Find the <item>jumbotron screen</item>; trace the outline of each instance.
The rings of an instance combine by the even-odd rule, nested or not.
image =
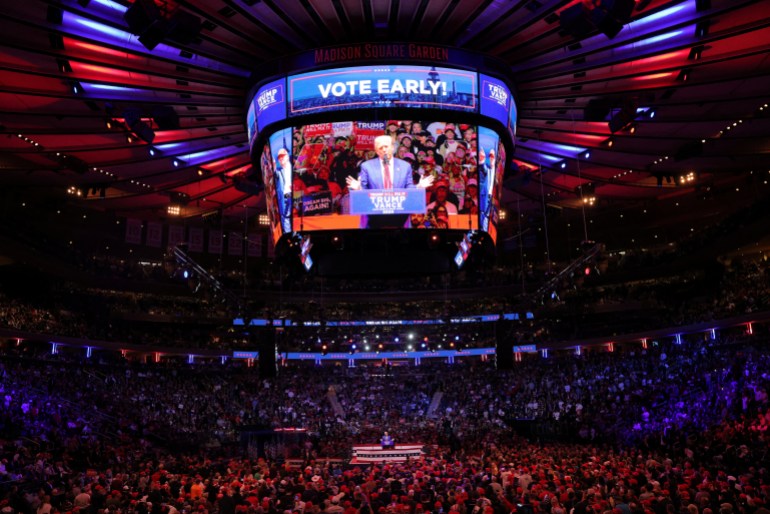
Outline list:
[[[381,228],[482,230],[495,238],[499,206],[499,188],[505,160],[505,148],[496,132],[488,128],[450,121],[412,120],[330,122],[289,127],[272,133],[263,149],[261,162],[274,238],[286,233],[328,230]],[[380,172],[375,142],[383,136],[391,141],[393,171],[406,173],[405,183],[386,194],[380,188],[352,191],[348,179],[361,180],[361,169],[372,165]],[[418,187],[426,176],[434,179],[428,187]]]
[[[387,66],[382,65],[361,66],[306,73],[289,77],[289,116],[296,116],[323,110],[381,107],[437,108],[473,112],[478,110],[477,74],[473,72],[440,67],[431,67],[408,65]]]
[[[502,79],[474,71],[447,67],[404,64],[375,64],[305,72],[267,81],[256,87],[247,112],[248,133],[253,155],[260,162],[273,238],[277,242],[285,234],[358,229],[433,229],[484,232],[496,241],[501,183],[506,161],[504,140],[515,137],[516,110],[510,90]],[[335,113],[327,123],[322,117],[325,112]],[[385,118],[386,114],[396,112],[398,119]]]
[[[324,70],[294,75],[264,83],[257,90],[247,109],[247,127],[250,144],[268,126],[287,118],[348,109],[377,108],[425,108],[477,113],[498,120],[514,136],[516,121],[516,108],[510,91],[506,84],[498,78],[470,71],[434,66],[399,65],[372,65]]]

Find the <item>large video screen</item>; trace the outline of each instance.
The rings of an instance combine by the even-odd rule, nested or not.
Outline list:
[[[500,137],[497,133],[487,128],[481,127],[479,131],[478,139],[479,153],[479,172],[480,194],[479,204],[480,216],[480,229],[488,233],[489,228],[489,224],[492,212],[492,197],[495,181],[495,171],[497,167]]]
[[[274,171],[275,193],[277,197],[277,211],[281,220],[281,228],[283,233],[291,232],[292,197],[292,189],[293,177],[291,153],[292,151],[292,128],[287,128],[275,132],[269,137],[270,159],[272,163],[271,167]]]
[[[480,114],[494,118],[507,127],[509,123],[510,112],[513,104],[512,96],[506,84],[502,80],[483,74],[479,74],[480,88]]]
[[[259,88],[252,104],[256,111],[256,117],[258,121],[258,127],[259,131],[263,131],[266,126],[286,118],[285,83],[285,79],[280,79],[268,83]]]
[[[440,108],[468,112],[478,112],[477,72],[438,67],[407,65],[373,65],[368,66],[341,68],[304,73],[288,77],[289,117],[331,110],[377,107]]]
[[[260,158],[260,167],[262,172],[266,202],[268,216],[270,224],[270,233],[275,244],[278,241],[285,231],[282,225],[281,200],[278,193],[281,188],[276,186],[277,176],[275,172],[275,161],[272,157],[270,143],[265,143]]]
[[[253,158],[260,157],[272,235],[276,242],[286,233],[349,229],[434,228],[486,232],[496,241],[502,178],[506,161],[504,139],[516,137],[516,107],[510,88],[499,78],[474,71],[445,67],[385,63],[385,64],[327,69],[286,76],[261,84],[254,92],[247,110],[247,127]],[[362,116],[370,121],[340,121],[309,124],[305,119],[322,120],[321,112],[368,109]],[[409,118],[371,120],[372,113]],[[490,123],[482,121],[468,113],[485,117]],[[350,113],[349,120],[360,116]],[[388,158],[380,160],[383,151]],[[470,117],[474,124],[465,123]]]
[[[252,101],[249,105],[247,112],[246,124],[247,130],[247,134],[249,142],[249,148],[253,147],[254,141],[258,133],[257,125],[256,110],[255,105]]]
[[[490,171],[497,165],[494,156],[501,146],[496,132],[483,127],[443,120],[388,120],[384,121],[347,121],[294,126],[273,133],[263,149],[262,164],[274,238],[284,233],[347,229],[436,228],[443,229],[478,230],[482,218],[488,227],[493,208],[489,195],[493,192],[496,173]],[[391,183],[385,184],[385,166],[379,155],[389,155],[387,172]],[[481,134],[488,149],[478,147]],[[484,156],[484,166],[479,166],[480,156]]]
[[[427,108],[478,114],[497,120],[515,137],[516,123],[516,105],[510,89],[502,79],[474,71],[434,66],[382,64],[365,66],[326,69],[283,77],[262,84],[254,93],[247,110],[247,128],[251,147],[258,134],[270,125],[286,119],[327,112],[351,109],[412,108],[420,109]]]

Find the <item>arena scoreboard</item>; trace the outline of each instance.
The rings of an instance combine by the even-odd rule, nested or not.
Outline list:
[[[422,231],[419,236],[406,236],[404,252],[449,241],[454,250],[446,261],[460,269],[478,242],[493,246],[497,238],[502,180],[514,149],[517,111],[511,81],[503,65],[483,56],[447,47],[408,43],[366,43],[314,50],[264,67],[254,74],[247,99],[246,120],[251,157],[264,187],[271,237],[277,248],[282,245],[299,248],[305,268],[309,269],[308,239],[314,239],[313,250],[322,261],[327,248],[343,254],[344,246],[362,248],[356,243],[367,234],[377,233],[379,241],[389,234]],[[355,190],[349,186],[349,179],[359,180],[363,163],[379,162],[374,142],[381,136],[390,136],[394,171],[412,175],[398,187]],[[419,187],[428,175],[434,178],[429,187]]]

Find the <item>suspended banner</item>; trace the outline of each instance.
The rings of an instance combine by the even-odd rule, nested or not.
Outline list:
[[[216,229],[212,229],[209,233],[209,253],[216,254],[221,254],[223,249],[223,235],[221,230]]]
[[[169,227],[168,242],[168,246],[173,247],[180,245],[184,242],[184,226],[172,225]]]
[[[198,227],[191,227],[189,231],[188,250],[192,252],[202,252],[204,244],[204,232],[202,228]]]
[[[247,246],[247,255],[250,257],[262,257],[262,235],[258,233],[254,232],[248,235]]]
[[[242,255],[243,251],[243,237],[241,233],[233,231],[230,231],[228,235],[228,254],[232,256],[238,256]]]
[[[147,227],[146,241],[146,245],[151,247],[158,248],[162,245],[163,229],[163,225],[159,222],[148,222]]]
[[[126,230],[125,239],[126,243],[135,244],[141,244],[142,240],[142,221],[137,219],[126,219]]]

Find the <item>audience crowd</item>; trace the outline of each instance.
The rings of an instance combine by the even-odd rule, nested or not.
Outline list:
[[[245,361],[186,360],[158,355],[157,360],[98,348],[86,359],[82,348],[59,347],[52,356],[50,344],[5,341],[0,363],[0,514],[512,514],[766,514],[770,495],[768,432],[770,425],[770,339],[765,326],[757,325],[753,335],[686,336],[680,345],[668,340],[606,348],[552,352],[548,357],[527,354],[508,371],[496,370],[492,359],[459,359],[453,364],[426,357],[418,367],[412,361],[347,364],[281,363],[276,378],[263,377]],[[588,276],[572,276],[544,299],[526,295],[490,300],[451,291],[460,284],[521,284],[522,290],[532,291],[549,278],[531,267],[515,276],[510,271],[405,282],[371,282],[377,291],[445,290],[443,301],[397,301],[371,305],[353,300],[268,301],[252,304],[251,317],[298,319],[413,319],[534,310],[536,320],[520,325],[517,342],[552,341],[667,326],[679,326],[770,309],[767,260],[721,258],[714,266],[639,279],[633,272],[646,267],[669,265],[753,221],[751,208],[668,251],[607,255]],[[37,296],[0,292],[0,327],[34,333],[162,347],[225,349],[249,347],[254,341],[229,325],[234,314],[215,298],[134,293],[64,284]],[[405,463],[359,465],[349,462],[353,443],[374,444],[386,430],[400,443],[423,443],[425,456]],[[101,276],[162,283],[169,278],[166,269],[108,257],[81,262],[78,266]],[[313,328],[288,332],[299,349],[315,350],[323,340],[351,338],[348,332]],[[496,339],[490,324],[451,325],[457,340],[490,347]],[[367,327],[355,336],[392,340],[395,328]],[[241,272],[219,274],[226,284],[243,285]],[[342,281],[325,284],[327,290],[354,292]],[[431,337],[430,349],[450,340]],[[306,286],[318,290],[318,279],[309,277]],[[623,272],[623,280],[597,279]],[[288,286],[276,276],[275,288],[281,291]]]
[[[513,512],[563,514],[761,514],[770,494],[768,445],[770,368],[767,333],[759,326],[752,336],[727,335],[717,340],[694,338],[618,348],[614,351],[558,352],[547,358],[529,354],[510,371],[496,370],[492,361],[425,362],[419,366],[395,363],[348,367],[295,364],[281,367],[276,378],[260,377],[254,368],[237,363],[133,362],[116,352],[99,351],[89,359],[64,350],[54,356],[26,343],[6,345],[0,364],[1,397],[0,508],[4,513],[124,513],[365,514],[504,514]],[[385,429],[400,443],[423,442],[426,456],[401,464],[347,464],[351,444],[375,442]],[[306,429],[306,439],[271,447],[279,450],[260,456],[247,447],[248,434],[289,427]]]

